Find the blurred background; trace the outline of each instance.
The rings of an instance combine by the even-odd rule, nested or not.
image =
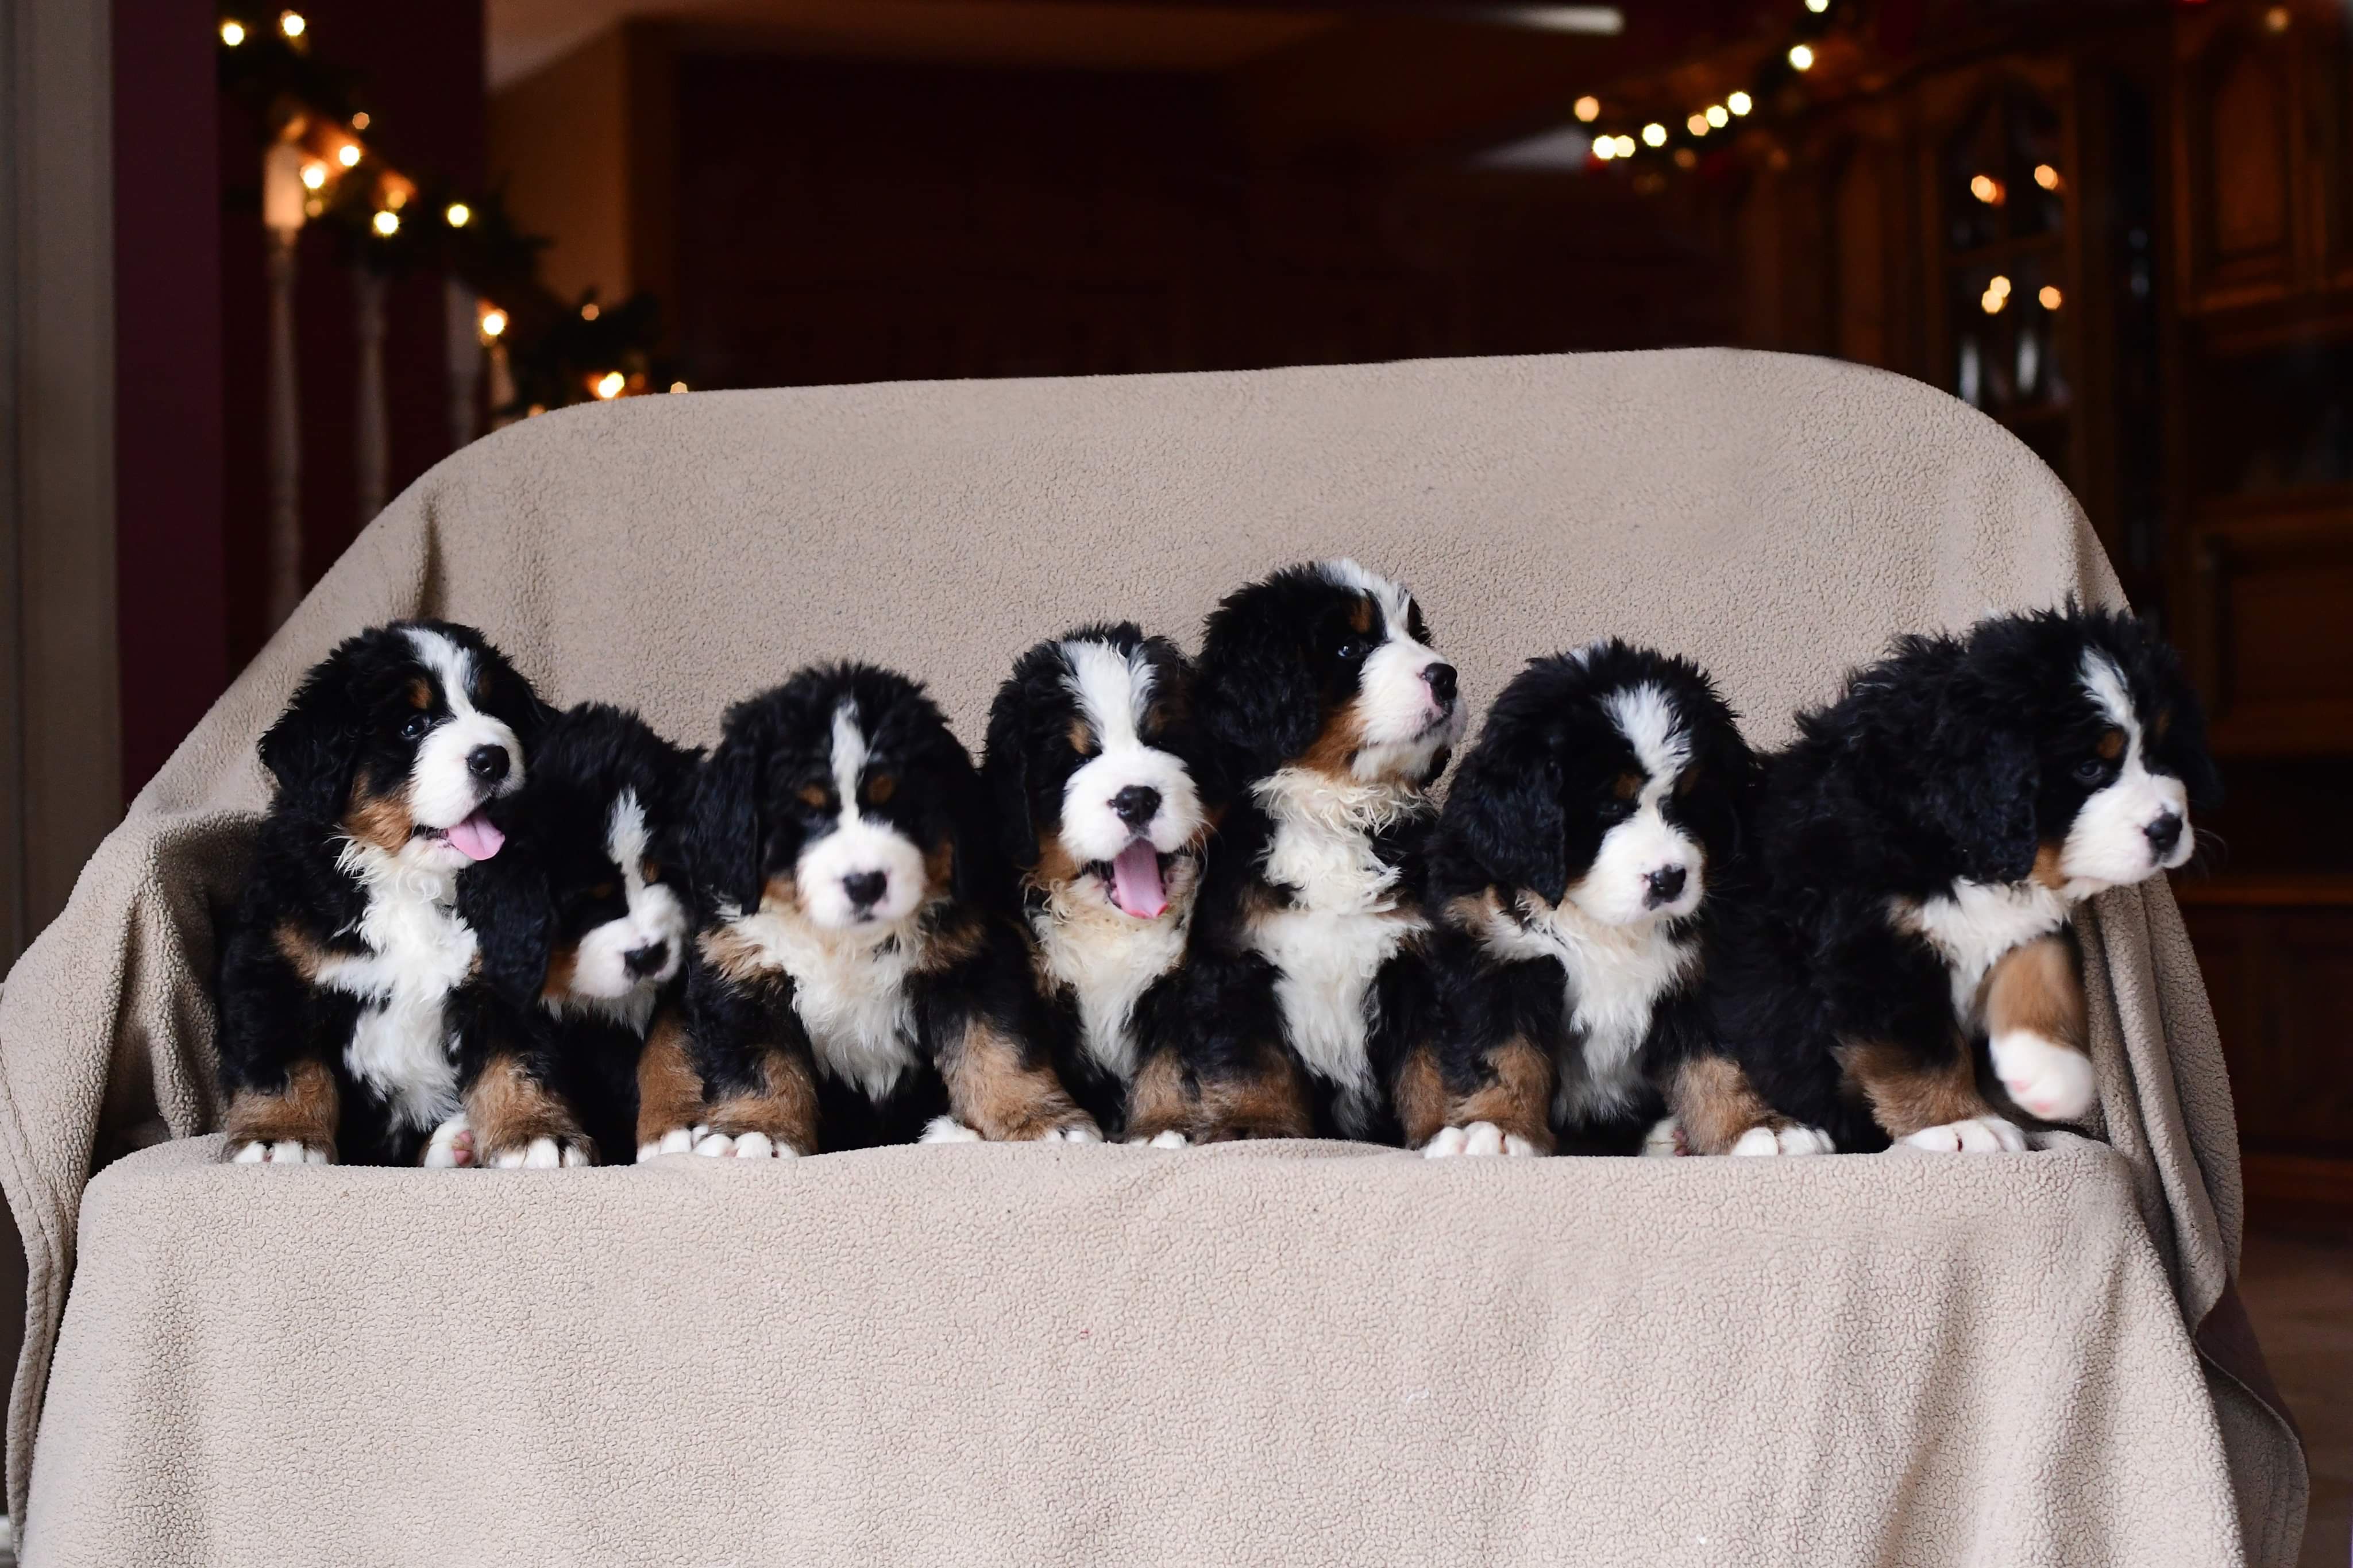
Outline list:
[[[2231,1058],[2253,1215],[2274,1233],[2325,1235],[2353,1226],[2353,13],[2345,0],[1723,0],[1610,5],[1276,0],[312,0],[293,10],[232,0],[7,0],[5,406],[0,599],[0,942],[11,954],[61,903],[81,858],[289,607],[391,495],[456,447],[500,423],[586,398],[882,379],[1180,371],[1446,355],[1732,344],[1837,356],[1918,377],[1977,405],[2042,456],[2080,497],[2139,608],[2163,620],[2205,689],[2231,794],[2221,855],[2179,881]],[[2337,1456],[2336,1553],[2352,1454]]]

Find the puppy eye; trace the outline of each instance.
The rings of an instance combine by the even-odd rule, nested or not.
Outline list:
[[[889,774],[880,774],[870,778],[866,784],[866,794],[870,805],[880,805],[888,802],[895,792],[895,777]]]
[[[420,739],[428,732],[432,726],[432,721],[428,715],[419,713],[411,716],[402,724],[399,732],[402,739],[412,742]]]
[[[804,787],[797,792],[797,798],[813,809],[821,810],[830,809],[830,793],[821,785],[812,784]]]
[[[2099,783],[2108,772],[2108,763],[2096,757],[2085,759],[2075,767],[2074,775],[2079,781],[2087,784]]]
[[[1351,637],[1342,642],[1335,650],[1335,658],[1344,664],[1353,664],[1360,661],[1367,655],[1368,646],[1362,638]]]

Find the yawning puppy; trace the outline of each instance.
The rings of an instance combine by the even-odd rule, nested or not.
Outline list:
[[[1440,921],[1441,1028],[1430,1047],[1412,1052],[1398,1094],[1407,1141],[1430,1155],[1551,1152],[1559,1140],[1595,1152],[1630,1152],[1660,1117],[1678,1067],[1708,1035],[1701,984],[1705,937],[1752,788],[1755,759],[1705,674],[1690,663],[1613,640],[1532,663],[1501,693],[1453,782],[1432,848],[1431,901]]]
[[[2072,1121],[2092,1108],[2095,1087],[2083,1037],[2080,987],[2066,943],[2071,911],[2084,898],[2185,864],[2194,848],[2189,813],[2220,795],[2197,702],[2172,652],[2136,618],[2074,608],[1990,618],[1963,636],[1905,637],[1890,658],[1854,675],[1838,703],[1800,716],[1799,741],[1768,762],[1757,823],[1757,893],[1729,907],[1722,959],[1709,970],[1723,1056],[1696,1058],[1685,1069],[1683,1131],[1697,1152],[1793,1152],[1819,1148],[1874,1149],[1894,1140],[1928,1150],[2020,1150],[2024,1137],[1993,1094],[2042,1121]],[[1974,1042],[1989,1038],[1991,1075],[1981,1086]]]
[[[459,1066],[446,1016],[448,999],[476,965],[478,938],[453,906],[458,871],[498,854],[504,838],[484,807],[518,788],[544,710],[530,686],[477,631],[444,623],[414,620],[353,637],[308,674],[259,751],[277,786],[222,964],[221,1063],[230,1158],[246,1162],[414,1163],[430,1134],[447,1151],[459,1133]]]
[[[1178,984],[1209,826],[1196,784],[1189,709],[1192,670],[1175,645],[1125,624],[1082,628],[1023,654],[992,705],[984,766],[1036,946],[1035,963],[1063,1079],[1107,1131],[1128,1124],[1130,1093],[1143,1066],[1174,1049],[1183,1026]],[[1186,1119],[1180,1103],[1138,1106],[1140,1136],[1180,1132]],[[1164,1069],[1145,1080],[1165,1086],[1172,1077]]]
[[[989,1140],[1095,1140],[1100,1132],[1060,1086],[1040,1037],[1036,996],[976,770],[933,703],[912,680],[869,666],[817,667],[732,710],[698,784],[688,837],[699,931],[686,984],[690,1047],[709,1097],[698,1153],[765,1158],[902,1141],[941,1116]]]
[[[571,1165],[659,1152],[661,1135],[695,1117],[701,1100],[678,1034],[677,994],[689,929],[676,838],[693,784],[696,754],[666,742],[633,713],[601,704],[584,704],[554,718],[539,736],[526,785],[491,808],[509,837],[503,853],[459,876],[459,910],[480,937],[482,965],[459,1000],[462,1088],[474,1163],[501,1167]]]
[[[1453,668],[1430,647],[1419,609],[1405,588],[1347,561],[1288,568],[1229,597],[1208,618],[1196,711],[1215,754],[1216,798],[1228,809],[1210,863],[1187,972],[1188,1033],[1178,1081],[1144,1088],[1185,1103],[1187,1132],[1198,1139],[1306,1136],[1324,1129],[1351,1137],[1396,1138],[1392,1089],[1409,1038],[1428,1022],[1427,925],[1418,900],[1419,850],[1436,812],[1430,794],[1464,726]]]

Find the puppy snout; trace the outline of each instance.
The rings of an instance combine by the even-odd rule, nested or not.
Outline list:
[[[1158,790],[1144,785],[1129,785],[1117,792],[1109,802],[1113,810],[1124,824],[1131,829],[1140,829],[1151,821],[1159,810],[1163,797]]]
[[[2172,853],[2179,842],[2183,832],[2183,819],[2179,814],[2169,810],[2160,814],[2145,826],[2144,832],[2157,858],[2161,861]]]
[[[1425,667],[1421,673],[1431,698],[1442,713],[1451,710],[1457,698],[1458,677],[1456,668],[1449,663],[1438,662]]]
[[[627,952],[623,956],[624,966],[632,978],[642,979],[659,972],[669,958],[668,942],[656,942]]]
[[[485,744],[474,748],[468,753],[467,765],[470,773],[483,784],[495,784],[507,777],[512,768],[512,759],[507,749],[501,744]]]
[[[1687,883],[1688,874],[1686,868],[1678,865],[1655,868],[1646,873],[1647,902],[1651,907],[1657,908],[1672,902],[1682,895]]]
[[[843,889],[854,908],[860,912],[870,910],[882,900],[888,890],[888,875],[877,869],[846,874],[842,879]]]

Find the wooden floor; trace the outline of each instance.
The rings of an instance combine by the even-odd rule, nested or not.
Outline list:
[[[2299,1568],[2346,1568],[2353,1560],[2353,1236],[2273,1233],[2250,1233],[2242,1255],[2241,1288],[2273,1373],[2304,1433],[2312,1476],[2312,1505]]]

